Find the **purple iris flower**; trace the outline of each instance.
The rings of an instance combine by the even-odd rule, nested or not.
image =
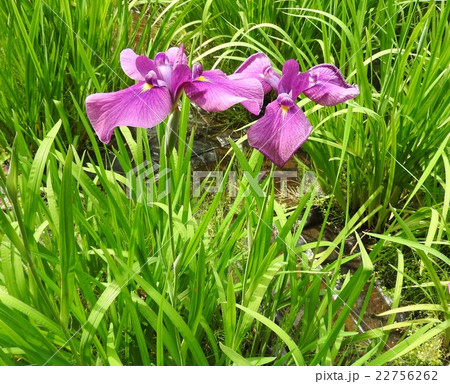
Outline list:
[[[122,125],[145,128],[151,128],[162,122],[173,110],[177,109],[178,101],[184,89],[189,98],[200,107],[208,111],[223,111],[240,102],[252,113],[259,114],[263,100],[263,90],[260,82],[252,78],[231,78],[219,70],[203,71],[202,65],[194,64],[192,72],[187,63],[187,58],[182,44],[179,48],[173,47],[167,51],[158,53],[154,60],[136,54],[130,49],[123,50],[120,55],[121,66],[127,76],[137,81],[135,85],[117,92],[92,94],[86,98],[86,108],[87,114],[100,140],[106,144],[110,141],[115,127]]]
[[[237,79],[248,77],[258,79],[261,83],[265,93],[275,90],[278,95],[277,99],[269,104],[266,108],[264,116],[257,121],[248,131],[248,140],[250,145],[260,151],[276,165],[282,168],[298,149],[307,139],[311,133],[312,127],[302,110],[296,104],[296,100],[301,92],[314,102],[326,106],[333,106],[354,98],[360,93],[357,85],[348,85],[339,69],[329,64],[322,64],[315,66],[303,73],[299,72],[299,63],[293,59],[286,61],[283,67],[281,77],[274,71],[267,56],[262,53],[256,53],[248,58],[236,71],[230,78]]]

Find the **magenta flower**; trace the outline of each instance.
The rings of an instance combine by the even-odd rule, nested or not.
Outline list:
[[[123,125],[145,128],[151,128],[162,122],[175,108],[184,89],[188,97],[202,108],[208,111],[222,111],[238,103],[242,103],[249,111],[255,114],[259,114],[263,99],[263,90],[260,82],[252,78],[238,78],[234,79],[227,76],[220,70],[204,71],[199,64],[194,65],[193,71],[188,67],[183,44],[179,48],[173,47],[167,51],[158,53],[153,60],[143,56],[139,56],[130,49],[126,49],[121,52],[120,59],[122,68],[127,76],[137,81],[135,85],[117,92],[93,94],[88,96],[86,100],[86,108],[87,114],[100,140],[106,144],[110,141],[115,127]]]
[[[260,151],[276,165],[281,169],[311,134],[312,127],[302,110],[296,104],[296,100],[301,92],[314,102],[326,106],[333,106],[356,97],[360,93],[357,85],[352,86],[346,83],[344,78],[338,68],[329,64],[320,64],[303,73],[299,73],[299,64],[293,59],[286,61],[283,68],[281,77],[274,71],[267,56],[262,53],[256,53],[247,59],[230,78],[237,79],[248,77],[258,79],[261,83],[266,94],[272,89],[278,93],[278,98],[267,106],[264,116],[255,123],[248,131],[248,140],[250,145]]]
[[[192,80],[184,84],[184,89],[187,96],[199,106],[207,111],[223,111],[238,103],[242,103],[244,107],[257,116],[261,110],[263,99],[263,90],[260,82],[252,78],[229,78],[226,74],[219,70],[215,70],[203,71],[201,64],[193,64]]]

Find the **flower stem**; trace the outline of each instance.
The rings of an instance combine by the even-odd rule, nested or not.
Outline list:
[[[178,129],[179,131],[180,112],[177,106],[173,111],[168,120],[165,134],[164,149],[166,170],[170,170],[170,160],[171,154],[175,146],[177,137]],[[169,233],[172,256],[172,267],[176,258],[173,225],[173,206],[171,188],[171,178],[166,176],[166,186],[168,210],[169,226]],[[174,271],[173,298],[171,297],[172,304],[174,305],[176,298],[176,281],[177,283],[176,271]],[[169,265],[167,271],[169,274]],[[167,171],[165,175],[169,175]]]

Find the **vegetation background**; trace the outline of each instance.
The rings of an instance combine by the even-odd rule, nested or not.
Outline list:
[[[450,335],[448,210],[450,202],[449,119],[450,6],[447,1],[335,0],[275,1],[261,0],[235,1],[176,0],[170,1],[0,0],[0,162],[5,162],[0,178],[0,365],[231,365],[321,365],[448,364]],[[225,163],[224,184],[232,171],[237,171],[239,184],[236,197],[208,193],[209,180],[205,180],[199,198],[192,195],[192,146],[199,128],[192,116],[196,109],[183,97],[179,144],[167,164],[163,149],[160,153],[160,169],[171,168],[170,177],[162,175],[148,198],[155,202],[169,182],[171,201],[165,196],[153,204],[127,195],[127,188],[135,188],[141,177],[128,179],[123,175],[152,157],[146,130],[116,129],[115,143],[107,147],[99,143],[85,115],[84,100],[91,93],[117,90],[132,84],[119,67],[119,51],[128,47],[148,56],[185,42],[191,61],[232,73],[247,56],[260,50],[268,55],[278,71],[286,59],[297,58],[302,70],[326,61],[339,67],[349,83],[359,84],[361,96],[336,108],[317,106],[305,99],[300,102],[315,129],[304,148],[312,162],[309,167],[297,159],[298,172],[313,171],[326,195],[320,198],[309,188],[291,205],[278,199],[272,177],[259,182],[242,176],[244,170],[255,178],[263,165],[263,156],[240,146],[252,120],[240,106],[220,116],[243,137],[230,143],[230,157]],[[372,292],[379,285],[392,302],[382,326],[362,329]],[[299,240],[314,206],[323,212],[318,240],[302,245]],[[322,236],[332,222],[340,231],[331,241]],[[356,238],[356,250],[349,254],[344,247],[348,237]],[[344,272],[343,266],[358,259],[357,270]],[[401,332],[394,345],[387,345],[391,331]],[[165,124],[156,127],[158,139],[163,141]]]

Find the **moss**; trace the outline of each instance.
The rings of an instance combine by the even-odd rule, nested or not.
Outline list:
[[[441,335],[437,335],[424,344],[398,359],[393,362],[393,365],[423,366],[439,366],[448,365],[450,354],[448,348],[444,344],[444,337]]]

